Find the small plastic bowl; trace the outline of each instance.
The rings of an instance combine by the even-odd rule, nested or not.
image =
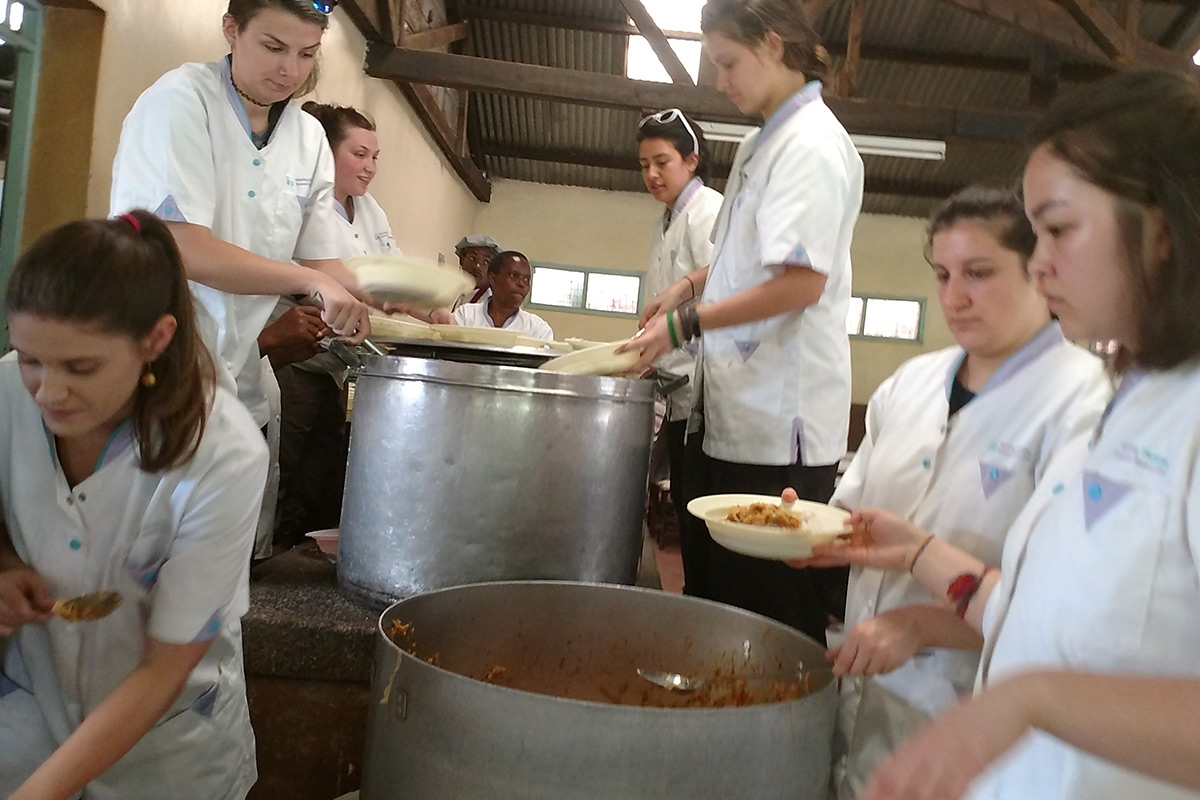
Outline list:
[[[332,562],[336,563],[339,537],[340,533],[339,529],[331,529],[308,532],[305,537],[313,539],[317,544],[321,552]]]

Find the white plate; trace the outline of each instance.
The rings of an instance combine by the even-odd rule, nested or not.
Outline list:
[[[439,334],[428,324],[407,315],[395,315],[371,314],[370,319],[372,340],[379,342],[389,342],[413,340],[435,340],[439,338]]]
[[[518,331],[510,329],[455,325],[451,324],[440,324],[431,326],[443,341],[459,342],[500,346],[516,346],[521,335]]]
[[[605,343],[578,338],[571,337],[564,340],[564,343],[568,345],[573,350],[582,350],[602,345]]]
[[[355,273],[363,289],[381,301],[406,303],[423,308],[449,307],[460,295],[474,287],[474,280],[460,269],[410,257],[364,255],[346,259],[344,264]]]
[[[721,494],[696,498],[687,504],[688,512],[705,521],[713,540],[730,550],[754,557],[779,560],[805,558],[811,555],[813,546],[832,543],[843,532],[850,513],[842,509],[815,502],[800,500],[786,508],[804,517],[804,526],[798,531],[767,525],[753,525],[728,521],[726,515],[733,506],[744,506],[759,502],[780,506],[780,497],[749,494]]]
[[[540,369],[559,373],[592,375],[599,376],[622,375],[632,368],[641,356],[636,350],[618,354],[614,352],[617,347],[626,343],[627,339],[592,347],[553,358],[541,365]]]

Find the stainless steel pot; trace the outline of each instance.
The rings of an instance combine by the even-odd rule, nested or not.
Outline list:
[[[653,382],[558,374],[522,368],[392,357],[364,356],[357,380],[338,558],[339,581],[346,590],[377,605],[438,588],[490,580],[549,579],[633,584],[640,553],[653,415]]]
[[[393,605],[381,615],[375,659],[361,796],[363,800],[425,800],[655,800],[820,799],[826,798],[837,690],[826,674],[809,696],[785,702],[715,709],[648,708],[558,697],[490,684],[464,675],[484,675],[496,665],[523,684],[565,694],[605,696],[628,684],[640,692],[637,666],[704,673],[716,666],[769,670],[784,666],[825,664],[822,646],[793,629],[750,612],[699,599],[628,587],[546,582],[516,582],[464,586],[418,596]],[[409,623],[418,656],[437,655],[438,667],[403,651],[387,637],[394,620]]]

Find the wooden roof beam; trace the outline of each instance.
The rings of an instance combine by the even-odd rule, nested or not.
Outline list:
[[[1163,36],[1161,40],[1162,45],[1190,57],[1200,48],[1200,3],[1196,3],[1191,8],[1180,10],[1177,16]]]
[[[1059,0],[1060,3],[1100,48],[1109,59],[1122,63],[1131,63],[1135,47],[1135,39],[1128,36],[1120,24],[1093,0]]]
[[[1032,37],[1051,43],[1065,50],[1097,60],[1113,61],[1078,23],[1067,8],[1050,0],[938,0],[943,3],[1014,28]],[[1130,45],[1129,64],[1145,67],[1154,67],[1183,71],[1194,69],[1190,56],[1185,57],[1158,45],[1138,38]],[[1081,0],[1064,0],[1069,3]]]
[[[426,30],[405,34],[402,40],[403,47],[420,50],[435,50],[466,39],[469,34],[469,25],[464,22],[460,22],[433,29]]]
[[[671,46],[667,38],[647,10],[641,0],[619,0],[633,21],[642,37],[646,40],[673,82],[688,85],[694,85],[694,81]]]
[[[466,21],[472,19],[549,27],[571,30],[629,36],[642,35],[637,27],[620,22],[562,15],[534,13],[526,11],[470,6],[462,8],[462,16]],[[694,32],[669,30],[661,30],[667,38],[694,41],[702,41],[702,35]]]
[[[702,119],[757,123],[739,112],[725,96],[713,88],[633,80],[625,77],[434,52],[414,51],[371,42],[367,48],[366,73],[374,77],[585,105],[636,110],[676,107]],[[847,128],[855,133],[904,136],[938,139],[955,136],[1009,141],[1023,139],[1032,118],[1028,112],[994,112],[900,103],[875,99],[843,99],[827,97],[826,102]]]

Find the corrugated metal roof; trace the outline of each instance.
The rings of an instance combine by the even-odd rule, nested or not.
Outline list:
[[[1018,30],[936,0],[868,0],[864,25],[864,54],[855,95],[935,106],[996,110],[1028,109],[1031,77],[1025,70],[917,64],[906,58],[873,58],[872,52],[930,53],[949,57],[1002,59],[1015,66],[1031,57],[1033,40]],[[620,190],[641,191],[634,144],[638,112],[590,107],[533,99],[473,93],[470,112],[484,167],[492,177]],[[866,211],[926,216],[936,196],[978,181],[1001,183],[1018,178],[1025,151],[1021,143],[955,139],[948,141],[946,161],[928,162],[891,158],[867,157]],[[471,37],[465,51],[483,57],[575,70],[624,75],[627,36],[489,19],[470,18]],[[618,0],[468,0],[469,7],[621,23],[628,21]],[[1146,0],[1142,5],[1141,33],[1153,39],[1162,36],[1188,7],[1182,0]],[[839,0],[817,23],[822,35],[833,44],[846,41],[850,2]],[[736,146],[723,143],[713,145],[714,163],[728,167]],[[1064,65],[1089,64],[1086,58],[1063,52],[1060,57]]]

